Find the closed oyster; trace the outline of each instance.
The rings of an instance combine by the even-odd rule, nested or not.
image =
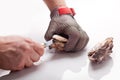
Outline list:
[[[111,37],[107,38],[103,41],[104,42],[99,43],[90,51],[89,51],[88,55],[89,59],[91,62],[100,63],[101,62],[108,56],[112,53],[113,43],[113,38]]]

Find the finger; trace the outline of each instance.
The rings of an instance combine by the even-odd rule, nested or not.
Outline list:
[[[40,59],[40,55],[38,55],[35,51],[34,53],[32,53],[30,57],[32,58],[30,59],[34,62],[36,62]]]
[[[31,50],[27,50],[25,53],[27,54],[25,54],[26,58],[28,55],[33,62],[37,62],[40,58],[40,55],[39,54],[35,52],[35,49],[34,51],[32,47]]]
[[[0,69],[11,70],[12,69],[12,65],[10,65],[9,58],[6,57],[4,53],[1,52],[0,57]]]
[[[29,67],[33,65],[33,63],[31,59],[29,58],[26,60],[25,67]]]
[[[44,51],[44,46],[43,45],[33,41],[31,39],[27,39],[25,40],[29,45],[30,43],[30,45],[36,53],[40,55],[41,57],[43,55]]]
[[[81,34],[80,38],[76,46],[75,50],[82,50],[87,44],[89,39],[86,33],[87,32],[80,32]]]
[[[45,37],[46,41],[47,41],[51,40],[53,35],[54,35],[56,31],[57,25],[55,22],[50,22],[48,29],[45,35]]]
[[[33,62],[35,62],[39,60],[40,56],[33,48],[34,43],[25,43],[27,44],[20,47],[22,47],[22,51],[23,51],[25,57],[29,56]]]
[[[31,46],[31,58],[33,62],[37,62],[40,58],[40,56],[42,56],[44,52],[44,47],[38,43],[36,43],[34,42]]]
[[[33,43],[33,40],[29,38],[25,38],[24,40],[28,43]]]
[[[78,31],[74,28],[72,28],[70,29],[69,27],[68,31],[66,31],[65,35],[66,33],[69,37],[68,41],[65,46],[65,51],[74,51],[74,46],[75,48],[76,44],[78,41],[80,37],[80,35]]]
[[[40,56],[42,56],[44,53],[44,46],[41,44],[34,42],[32,46],[33,50]]]
[[[17,65],[12,67],[11,71],[12,69],[12,71],[21,70],[24,68],[25,62],[25,58],[21,59],[20,63]]]

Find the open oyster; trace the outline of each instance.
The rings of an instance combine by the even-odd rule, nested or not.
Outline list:
[[[53,39],[52,41],[53,43],[49,46],[49,50],[50,49],[54,48],[59,51],[63,51],[64,49],[65,44],[68,40],[65,38],[59,35],[54,35],[52,39]]]

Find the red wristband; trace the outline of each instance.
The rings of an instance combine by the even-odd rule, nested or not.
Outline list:
[[[66,14],[71,14],[73,17],[75,14],[75,12],[73,8],[69,8],[65,7],[67,8],[58,8],[59,15]]]

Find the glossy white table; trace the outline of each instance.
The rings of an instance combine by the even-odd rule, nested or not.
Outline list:
[[[90,38],[90,40],[88,44],[84,50],[79,52],[73,53],[58,53],[53,50],[45,49],[45,53],[44,54],[41,58],[39,62],[35,63],[35,66],[25,69],[21,71],[9,73],[11,71],[8,71],[0,70],[0,80],[109,80],[120,79],[120,75],[119,77],[120,71],[120,34],[119,30],[120,24],[120,0],[66,0],[67,3],[69,7],[71,7],[75,8],[76,13],[77,13],[75,17],[77,21],[88,34]],[[10,35],[18,35],[32,38],[34,40],[40,43],[45,42],[44,37],[44,35],[47,29],[50,19],[49,15],[49,11],[46,6],[42,0],[19,0],[21,1],[15,0],[0,0],[0,34],[1,36]],[[96,65],[92,65],[89,60],[87,56],[88,52],[96,43],[100,42],[106,38],[108,37],[113,37],[114,39],[114,45],[113,52],[103,63]]]

